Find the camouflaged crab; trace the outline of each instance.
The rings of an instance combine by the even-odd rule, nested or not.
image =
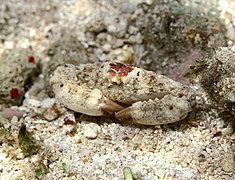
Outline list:
[[[181,84],[170,79],[162,75],[133,66],[116,62],[104,62],[106,63],[82,64],[78,66],[69,64],[58,67],[51,76],[50,83],[55,94],[55,98],[66,107],[74,111],[93,116],[113,115],[118,119],[122,121],[127,121],[139,124],[156,125],[171,123],[178,121],[186,117],[191,110],[195,102],[195,92],[189,87],[185,87]]]

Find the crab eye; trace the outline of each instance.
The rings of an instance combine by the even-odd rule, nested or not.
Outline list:
[[[63,87],[64,85],[65,84],[60,84],[60,87]]]
[[[183,97],[183,93],[179,93],[178,96],[179,98]]]

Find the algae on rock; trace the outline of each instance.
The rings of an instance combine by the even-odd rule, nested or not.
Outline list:
[[[23,124],[20,129],[19,132],[18,138],[20,147],[21,147],[22,151],[25,156],[30,156],[39,152],[40,148],[39,143],[34,137],[33,139],[32,133],[28,132],[25,125]]]
[[[32,83],[34,77],[40,72],[39,59],[34,53],[31,49],[15,49],[13,50],[5,51],[2,55],[0,59],[0,80],[1,84],[0,91],[0,104],[8,104],[17,105],[21,104],[23,98],[25,93],[29,88]]]
[[[143,67],[152,70],[158,70],[162,73],[167,75],[170,69],[173,69],[180,65],[182,60],[186,55],[197,50],[205,57],[210,53],[213,48],[226,45],[225,29],[219,18],[219,14],[215,4],[210,7],[207,7],[201,2],[196,5],[187,5],[181,1],[163,0],[155,1],[150,5],[144,4],[139,5],[140,11],[140,17],[135,22],[140,25],[143,38],[143,42],[146,53],[140,62]],[[144,11],[144,16],[142,15],[142,11]]]
[[[210,58],[205,59],[205,61],[206,65],[204,69],[202,69],[199,75],[200,82],[205,90],[208,94],[210,98],[211,98],[214,105],[219,108],[220,112],[224,113],[225,112],[233,116],[235,116],[235,46],[231,47],[224,47],[217,49],[212,57]]]

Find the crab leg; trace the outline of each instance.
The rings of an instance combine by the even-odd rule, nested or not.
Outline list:
[[[120,120],[121,121],[126,121],[139,124],[152,125],[157,125],[171,123],[178,121],[186,117],[191,110],[195,102],[195,97],[194,92],[191,88],[185,87],[184,88],[175,90],[175,91],[170,94],[165,95],[163,98],[159,99],[158,98],[154,99],[155,100],[150,99],[147,101],[138,102],[134,103],[130,106],[120,111],[115,114],[116,118]]]

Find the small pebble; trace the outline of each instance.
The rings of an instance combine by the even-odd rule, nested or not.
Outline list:
[[[13,125],[17,125],[18,123],[18,117],[17,116],[13,116],[11,120],[11,124]]]
[[[192,172],[188,170],[187,170],[183,172],[183,177],[184,175],[185,179],[197,179],[195,177],[197,176]]]
[[[226,172],[233,172],[235,167],[235,165],[234,156],[232,151],[227,152],[224,156],[224,158],[221,163],[222,169]]]
[[[18,117],[19,118],[23,117],[23,113],[24,114],[22,111],[15,109],[8,108],[4,108],[3,111],[3,116],[8,119],[10,119],[14,116]]]
[[[13,49],[14,45],[14,42],[10,41],[6,41],[5,44],[4,44],[7,49]]]
[[[46,110],[43,114],[43,116],[46,120],[51,121],[56,120],[54,119],[58,118],[59,115],[60,114],[54,111],[50,108]]]
[[[88,138],[93,139],[97,137],[98,133],[100,130],[100,126],[94,123],[91,123],[84,125],[84,136]]]
[[[163,170],[162,170],[159,169],[155,171],[155,175],[161,179],[165,179],[164,178],[166,174],[167,173]]]
[[[97,161],[99,158],[100,157],[99,154],[95,154],[92,158],[93,161]]]

